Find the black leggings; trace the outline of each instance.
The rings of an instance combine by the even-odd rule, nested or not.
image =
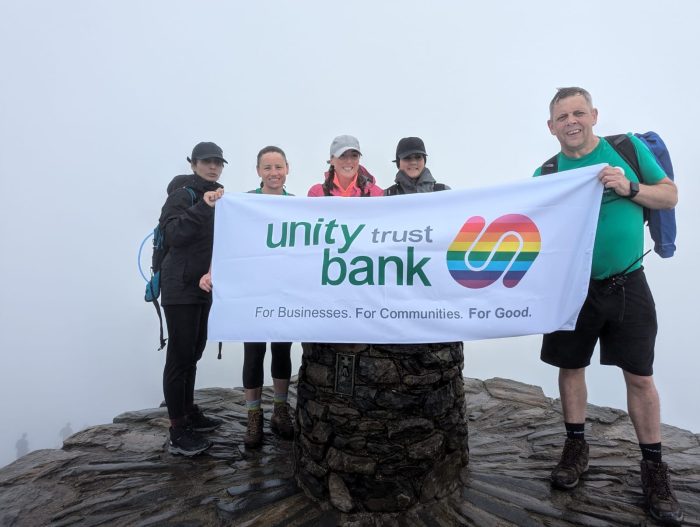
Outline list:
[[[266,350],[266,342],[244,342],[243,382],[244,388],[251,389],[262,387],[264,379],[263,367]],[[273,379],[289,379],[291,376],[291,362],[290,353],[292,342],[272,342],[271,347],[272,358],[271,365],[271,373]]]
[[[170,419],[178,419],[183,417],[192,409],[193,403],[197,361],[201,358],[207,339],[207,323],[211,304],[185,304],[163,306],[168,332],[168,339],[166,361],[163,374],[163,391]]]

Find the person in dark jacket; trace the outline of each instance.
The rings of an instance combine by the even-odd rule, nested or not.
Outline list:
[[[395,184],[385,190],[386,196],[401,194],[422,193],[450,189],[447,185],[437,183],[430,171],[426,166],[427,158],[426,148],[422,139],[418,137],[405,137],[400,140],[397,146],[395,162],[399,170],[395,178]]]
[[[206,417],[194,402],[194,390],[197,365],[206,344],[208,315],[211,305],[211,294],[199,288],[199,279],[208,269],[212,254],[214,211],[215,202],[223,196],[223,187],[218,183],[225,161],[221,148],[214,143],[201,141],[194,148],[189,161],[194,174],[174,178],[168,188],[168,197],[163,207],[159,221],[168,250],[161,267],[161,286],[162,302],[169,336],[163,378],[164,397],[171,423],[169,449],[170,453],[191,456],[204,452],[212,443],[199,434],[213,430],[222,424],[222,420]]]

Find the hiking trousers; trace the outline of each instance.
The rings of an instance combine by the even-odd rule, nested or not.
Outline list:
[[[201,357],[207,341],[207,329],[208,319],[211,303],[189,304],[163,306],[168,332],[168,339],[166,359],[163,375],[163,390],[170,420],[184,418],[192,409],[194,401],[194,392],[197,362]]]

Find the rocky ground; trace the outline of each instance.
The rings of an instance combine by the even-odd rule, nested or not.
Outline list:
[[[639,453],[632,425],[625,411],[590,406],[587,437],[591,445],[591,465],[581,484],[570,493],[551,489],[547,478],[563,444],[562,421],[559,402],[545,397],[540,388],[502,379],[487,380],[465,379],[471,448],[470,465],[462,474],[462,488],[441,503],[400,515],[367,516],[340,514],[316,504],[299,491],[293,479],[292,443],[277,439],[267,428],[271,407],[266,404],[266,443],[260,451],[246,452],[242,442],[246,419],[243,389],[203,389],[196,394],[198,404],[226,421],[224,426],[210,435],[215,445],[204,455],[191,459],[169,455],[165,448],[168,419],[163,407],[124,413],[111,424],[93,427],[71,436],[60,450],[42,450],[33,452],[0,470],[0,526],[78,525],[171,526],[365,526],[576,526],[655,525],[643,514],[639,472]],[[662,430],[666,461],[671,465],[676,493],[685,511],[685,525],[700,526],[700,436],[665,424]],[[273,398],[268,387],[263,396],[267,402]]]

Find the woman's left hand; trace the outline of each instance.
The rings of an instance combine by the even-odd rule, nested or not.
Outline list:
[[[211,272],[208,272],[200,278],[199,283],[199,287],[203,290],[209,293],[213,290],[213,286],[211,278]]]

